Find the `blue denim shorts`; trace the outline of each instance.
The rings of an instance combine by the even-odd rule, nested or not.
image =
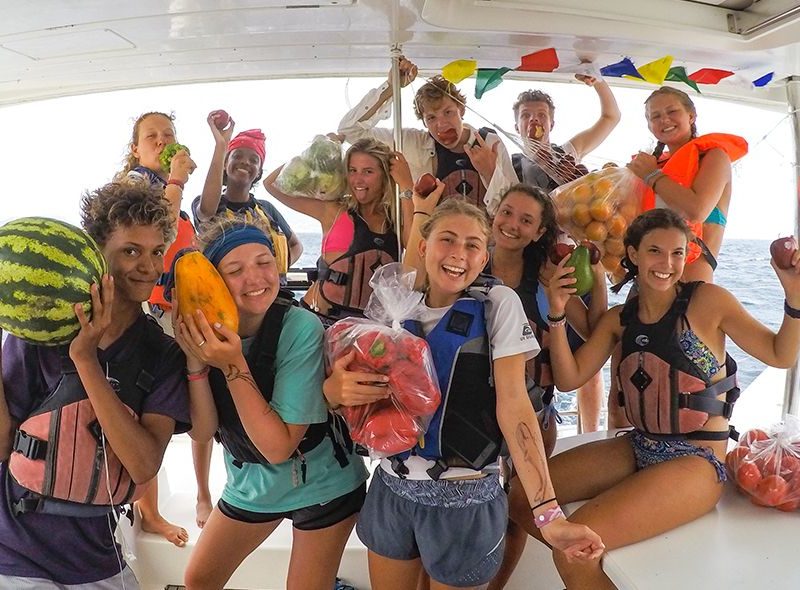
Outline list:
[[[710,449],[697,446],[685,440],[658,440],[647,436],[647,434],[635,428],[627,435],[632,445],[636,461],[637,470],[679,457],[688,456],[698,456],[710,462],[717,472],[717,480],[722,483],[728,479],[724,464],[718,459]]]
[[[504,539],[508,515],[507,498],[496,475],[470,480],[402,480],[386,473],[379,467],[375,472],[357,524],[357,534],[370,551],[390,559],[409,560],[420,558],[427,573],[437,582],[457,587],[470,587],[488,583],[498,571],[504,551]]]

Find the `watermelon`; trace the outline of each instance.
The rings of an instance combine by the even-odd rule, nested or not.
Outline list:
[[[105,260],[95,241],[82,229],[58,220],[40,217],[28,217],[15,220],[0,227],[0,328],[26,341],[36,344],[53,346],[69,342],[79,332],[80,326],[73,305],[81,303],[88,316],[91,310],[90,286],[94,283],[100,283],[103,274],[108,272]]]

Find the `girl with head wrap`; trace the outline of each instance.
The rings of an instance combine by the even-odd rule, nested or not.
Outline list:
[[[175,336],[187,358],[187,370],[194,411],[210,419],[196,422],[204,432],[193,431],[193,438],[208,440],[217,432],[223,444],[228,478],[221,498],[205,524],[186,571],[186,588],[222,588],[241,562],[273,532],[284,518],[293,522],[293,547],[286,587],[328,590],[333,587],[341,555],[364,499],[367,474],[362,462],[341,444],[330,425],[323,395],[323,327],[313,314],[290,303],[280,285],[273,244],[262,223],[220,219],[202,229],[198,237],[201,249],[221,274],[237,306],[239,315],[238,334],[219,324],[212,325],[202,313],[186,316],[179,308]]]

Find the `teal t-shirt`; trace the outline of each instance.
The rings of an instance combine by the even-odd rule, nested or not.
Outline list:
[[[362,458],[354,454],[349,454],[349,464],[342,469],[335,458],[330,438],[326,437],[318,446],[305,454],[306,468],[306,482],[302,483],[299,459],[293,458],[283,463],[272,465],[246,463],[240,468],[233,464],[233,458],[226,450],[224,454],[227,474],[227,481],[221,497],[236,508],[260,513],[284,512],[330,501],[352,491],[367,479],[367,472]],[[322,423],[327,420],[327,410],[322,391],[324,375],[323,350],[323,328],[318,318],[311,312],[292,306],[285,316],[276,354],[276,372],[271,405],[286,424],[305,424]]]

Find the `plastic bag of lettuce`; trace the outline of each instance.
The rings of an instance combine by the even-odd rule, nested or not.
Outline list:
[[[333,200],[339,198],[346,189],[346,180],[341,143],[323,135],[317,135],[306,150],[299,156],[292,158],[282,169],[276,180],[276,184],[279,189],[287,194],[326,200]]]

